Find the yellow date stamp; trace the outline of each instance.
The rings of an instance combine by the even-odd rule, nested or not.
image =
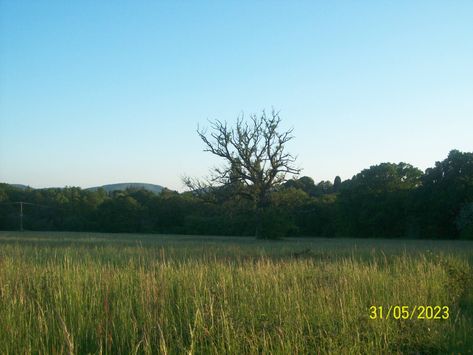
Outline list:
[[[369,309],[369,318],[372,320],[385,320],[389,319],[402,320],[416,319],[421,320],[447,320],[450,316],[450,310],[448,306],[441,306],[437,305],[433,306],[427,305],[416,305],[412,306],[402,305],[392,305],[388,307],[384,307],[379,305],[372,305]]]

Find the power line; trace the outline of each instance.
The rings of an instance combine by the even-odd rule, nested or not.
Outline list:
[[[45,208],[55,208],[54,206],[50,206],[34,203],[21,201],[19,202],[1,202],[0,205],[16,204],[31,205],[32,205]]]

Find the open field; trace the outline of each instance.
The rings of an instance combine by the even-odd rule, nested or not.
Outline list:
[[[426,354],[452,352],[469,353],[473,347],[473,242],[375,240],[361,239],[299,239],[279,241],[258,241],[252,238],[198,237],[83,233],[0,232],[0,354],[43,353],[207,353],[214,354],[233,353],[405,353]],[[390,306],[448,306],[448,319],[418,319],[419,312],[410,319],[370,319],[370,308],[374,305],[384,307],[384,318]]]

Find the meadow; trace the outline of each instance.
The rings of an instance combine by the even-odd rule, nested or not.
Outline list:
[[[416,240],[307,238],[265,241],[252,238],[206,237],[166,235],[110,234],[51,232],[0,232],[0,353],[81,354],[228,354],[405,353],[410,354],[473,353],[473,242]],[[369,319],[372,305],[384,307],[386,313],[390,306],[448,306],[448,319],[419,319],[417,314],[407,319]]]

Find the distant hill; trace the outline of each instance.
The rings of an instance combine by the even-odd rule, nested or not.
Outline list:
[[[91,187],[83,190],[95,191],[99,189],[99,188],[103,188],[106,192],[119,191],[123,191],[129,188],[134,189],[144,189],[153,193],[158,194],[165,188],[159,185],[152,184],[146,183],[118,183],[116,184],[109,184],[101,186]],[[24,190],[29,189],[34,189],[29,186],[21,184],[6,184],[18,189]],[[48,188],[43,188],[46,189]]]
[[[14,187],[20,189],[24,190],[30,188],[29,186],[21,184],[9,184],[9,185]]]
[[[84,190],[87,190],[96,191],[97,189],[102,188],[107,192],[117,191],[121,191],[125,190],[129,188],[136,189],[144,189],[152,192],[158,194],[163,190],[163,187],[159,185],[152,184],[146,183],[118,183],[116,184],[109,184],[101,186],[88,188]]]

